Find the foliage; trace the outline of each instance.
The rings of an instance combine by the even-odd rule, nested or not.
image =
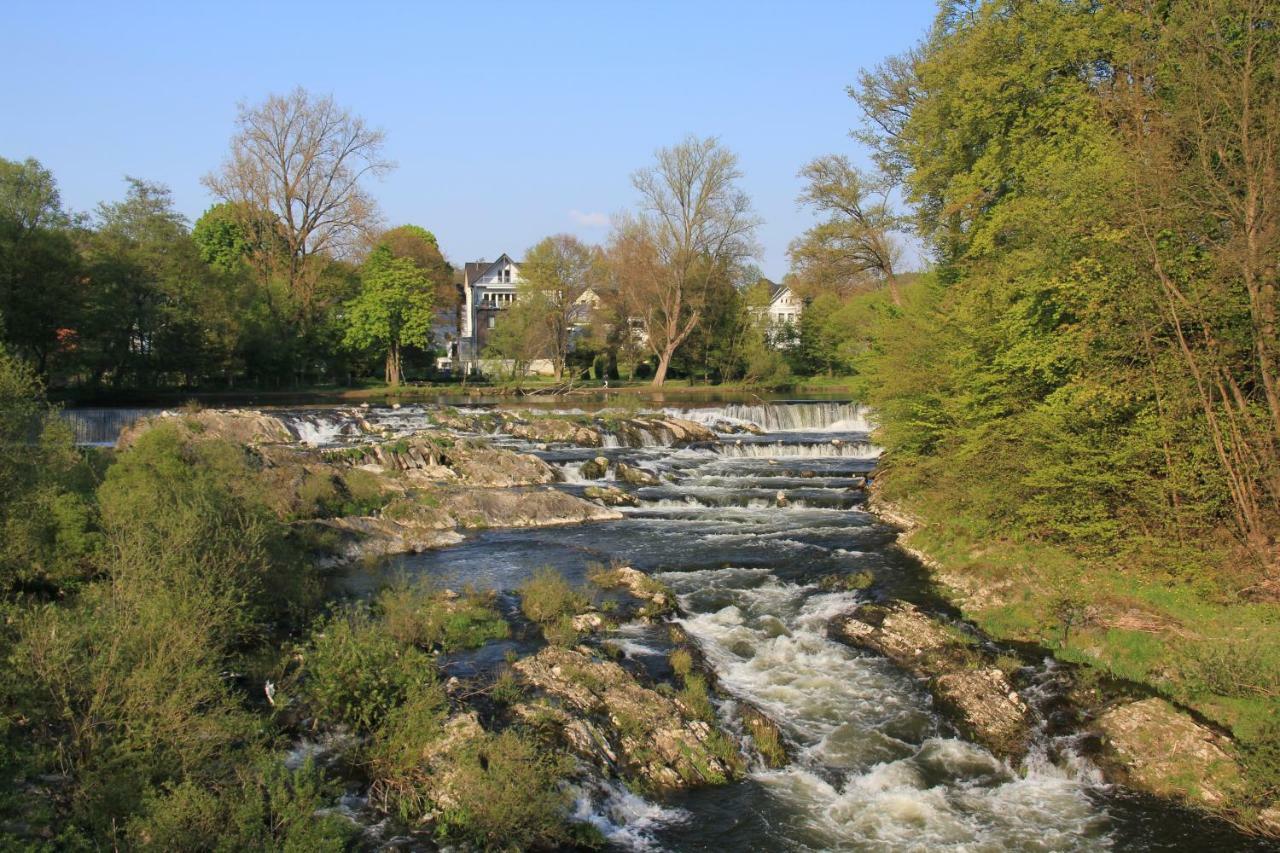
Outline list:
[[[410,697],[422,696],[436,685],[436,671],[433,659],[415,646],[402,644],[365,607],[353,605],[341,608],[318,625],[304,653],[303,694],[316,715],[328,723],[346,725],[359,732],[375,731],[390,714]]]
[[[572,587],[562,575],[552,567],[547,566],[539,569],[517,589],[521,600],[521,610],[530,619],[541,624],[548,625],[581,612],[587,605],[587,599],[582,593]]]
[[[510,729],[498,734],[488,733],[470,740],[453,756],[447,781],[449,797],[440,817],[439,832],[446,837],[469,841],[487,848],[502,849],[551,846],[568,841],[565,819],[570,797],[561,782],[572,770],[572,761],[565,756],[549,752],[530,737]]]
[[[278,761],[264,759],[234,776],[229,785],[207,788],[186,781],[164,792],[150,795],[141,814],[129,821],[127,832],[132,849],[147,851],[201,851],[274,850],[294,852],[346,850],[357,828],[338,813],[319,813],[333,795],[319,770],[309,761],[297,770],[288,770]]]
[[[99,544],[88,481],[92,473],[74,448],[68,428],[43,400],[43,390],[32,369],[0,348],[0,548],[0,589],[9,590],[17,585],[71,586],[90,572],[89,562]]]
[[[468,590],[461,595],[434,588],[427,580],[412,585],[402,578],[378,595],[375,605],[386,631],[402,645],[447,652],[478,647],[491,640],[506,638],[509,634],[509,627],[494,607],[495,595]]]
[[[393,386],[400,383],[402,348],[410,346],[425,348],[429,346],[434,314],[434,285],[428,273],[410,259],[395,257],[389,248],[380,245],[372,253],[362,268],[360,293],[346,305],[346,332],[344,340],[350,346],[358,349],[376,347],[386,352],[386,381]]]

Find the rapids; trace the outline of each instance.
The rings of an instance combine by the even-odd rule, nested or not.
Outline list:
[[[716,674],[724,725],[735,728],[734,703],[748,701],[779,724],[792,757],[789,766],[771,770],[756,762],[745,781],[647,800],[608,779],[585,779],[573,790],[576,818],[598,828],[612,850],[1086,851],[1263,850],[1265,845],[1184,810],[1107,785],[1087,759],[1077,754],[1070,733],[1050,735],[1045,724],[1028,758],[1014,767],[958,736],[919,683],[883,659],[845,646],[829,637],[828,624],[865,597],[896,597],[935,607],[921,565],[895,546],[896,531],[862,509],[879,450],[869,438],[874,419],[852,403],[794,401],[781,403],[738,403],[664,411],[726,432],[718,443],[677,449],[650,435],[642,447],[625,447],[611,435],[599,449],[537,446],[503,435],[490,436],[497,443],[537,454],[562,471],[561,489],[580,494],[590,482],[581,477],[581,463],[600,455],[657,473],[660,485],[637,487],[608,478],[638,499],[621,520],[576,526],[475,532],[456,546],[391,560],[377,570],[352,567],[345,584],[356,595],[370,590],[387,574],[430,575],[443,585],[495,588],[514,609],[513,589],[538,568],[550,564],[581,584],[589,563],[619,560],[656,575],[678,595],[681,623]],[[401,407],[273,409],[302,444],[327,447],[364,439],[365,429],[396,436],[429,426],[428,408],[412,404]],[[669,677],[670,640],[662,627],[631,624],[603,638],[627,664],[656,678]],[[82,442],[108,443],[144,410],[80,410],[66,413]],[[508,640],[441,662],[446,672],[467,678],[500,665],[505,654],[531,652],[528,641]],[[417,849],[414,838],[387,837],[387,822],[362,810],[360,792],[351,792],[335,807],[365,822],[367,840]],[[1053,663],[1029,666],[1019,686],[1032,706],[1052,704],[1056,681]],[[819,578],[869,571],[873,587],[861,592],[824,592]]]
[[[718,678],[722,719],[732,728],[734,702],[746,700],[778,722],[794,758],[787,767],[771,771],[758,763],[745,781],[650,802],[602,779],[575,790],[577,817],[600,828],[612,849],[689,850],[1077,851],[1102,850],[1263,849],[1250,839],[1180,809],[1109,787],[1086,759],[1074,753],[1070,737],[1041,735],[1027,760],[1013,767],[957,735],[919,684],[884,660],[830,639],[827,625],[865,596],[892,596],[932,604],[921,566],[894,546],[895,531],[863,510],[865,479],[873,476],[878,449],[869,441],[870,420],[856,405],[823,402],[724,406],[666,411],[721,428],[750,423],[767,431],[764,436],[724,435],[718,447],[545,448],[499,439],[542,456],[565,474],[560,489],[582,492],[581,463],[600,454],[656,472],[662,485],[638,488],[610,480],[639,498],[622,520],[566,528],[484,531],[451,548],[400,558],[386,570],[431,575],[446,585],[467,583],[509,592],[538,567],[551,564],[579,583],[589,562],[619,560],[659,576],[680,598],[680,624],[699,646]],[[606,638],[631,665],[660,677],[666,674],[666,632],[632,624]],[[875,584],[865,592],[823,592],[819,577],[869,571]],[[1026,691],[1052,692],[1053,664],[1028,668]]]

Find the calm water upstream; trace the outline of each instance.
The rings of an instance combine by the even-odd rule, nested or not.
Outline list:
[[[583,787],[578,815],[599,825],[616,849],[690,850],[1045,851],[1106,850],[1262,850],[1265,846],[1186,812],[1105,786],[1092,766],[1073,751],[1071,737],[1043,738],[1021,766],[1011,767],[956,734],[918,683],[882,659],[829,639],[828,624],[866,595],[927,599],[922,567],[894,547],[895,531],[864,511],[860,479],[874,472],[878,449],[868,441],[868,424],[857,406],[826,402],[792,402],[680,410],[678,414],[705,422],[748,421],[768,431],[766,435],[726,435],[718,446],[677,449],[658,445],[590,450],[537,448],[500,435],[494,441],[536,453],[563,471],[566,491],[584,489],[579,465],[600,453],[659,473],[663,485],[630,489],[641,501],[622,520],[570,527],[482,532],[451,548],[401,558],[384,570],[431,576],[446,585],[512,590],[537,568],[550,564],[580,582],[589,563],[620,560],[658,576],[680,596],[680,622],[717,674],[728,726],[735,699],[748,700],[780,723],[795,758],[780,771],[758,767],[743,781],[651,803],[606,783]],[[664,630],[632,625],[607,637],[637,669],[662,674],[669,645]],[[344,422],[316,409],[293,417],[294,432],[314,445],[344,440]],[[824,575],[871,571],[876,583],[868,593],[823,592],[815,582]],[[420,408],[373,410],[371,417],[400,432],[423,425]],[[1054,668],[1048,664],[1028,670],[1027,698],[1052,691]],[[461,675],[501,662],[501,647],[455,662]],[[358,572],[349,579],[356,590],[377,580]]]

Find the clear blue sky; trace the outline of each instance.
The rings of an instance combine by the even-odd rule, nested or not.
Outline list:
[[[650,162],[654,150],[692,133],[717,136],[740,155],[745,185],[763,219],[761,267],[773,278],[786,273],[786,244],[812,222],[795,204],[798,170],[809,158],[832,151],[862,156],[848,133],[860,116],[844,90],[859,70],[920,39],[933,17],[933,0],[818,2],[549,2],[150,4],[11,2],[0,27],[0,157],[36,157],[56,173],[66,205],[80,211],[123,195],[125,174],[169,184],[180,210],[194,220],[212,201],[198,179],[223,160],[239,100],[252,102],[299,85],[334,98],[387,133],[387,152],[399,167],[373,188],[389,224],[416,223],[433,230],[453,262],[521,253],[544,235],[565,231],[602,242],[608,227],[595,223],[635,202],[629,174]]]

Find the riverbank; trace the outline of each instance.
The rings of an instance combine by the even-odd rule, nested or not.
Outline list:
[[[247,406],[277,406],[429,401],[460,402],[472,398],[493,398],[512,399],[521,396],[557,396],[554,392],[567,390],[569,396],[608,398],[624,397],[661,402],[665,399],[713,401],[773,399],[794,394],[818,398],[847,397],[851,391],[853,376],[799,378],[794,382],[770,387],[746,382],[710,384],[684,379],[671,380],[656,388],[648,380],[602,382],[591,380],[568,386],[549,377],[533,377],[517,386],[507,383],[450,381],[414,383],[391,386],[378,382],[352,386],[314,385],[273,389],[131,389],[119,390],[51,389],[49,399],[68,407],[119,407],[126,406],[171,407],[194,403],[210,407]]]
[[[934,495],[886,497],[879,482],[870,506],[880,517],[902,528],[898,544],[928,567],[939,593],[985,634],[998,642],[1029,644],[1051,651],[1055,658],[1076,666],[1077,697],[1098,696],[1094,706],[1082,709],[1104,744],[1103,765],[1112,779],[1159,796],[1171,798],[1230,820],[1251,831],[1280,837],[1280,811],[1277,790],[1280,769],[1276,722],[1280,707],[1276,691],[1280,678],[1276,603],[1225,597],[1178,578],[1173,566],[1162,573],[1130,563],[1122,565],[1089,559],[1039,543],[975,537],[963,514]],[[1133,683],[1140,694],[1116,700],[1091,686],[1111,677]]]

